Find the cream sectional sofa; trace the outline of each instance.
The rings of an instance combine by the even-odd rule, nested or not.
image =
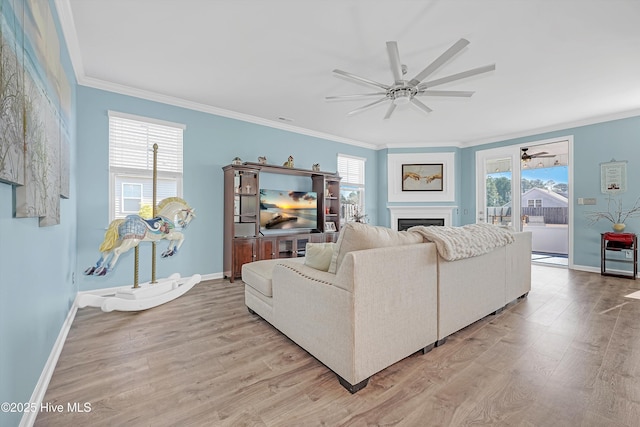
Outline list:
[[[441,258],[434,243],[425,243],[421,235],[410,232],[398,232],[385,228],[350,222],[342,229],[337,243],[332,247],[328,244],[309,245],[306,258],[259,261],[243,265],[242,276],[245,286],[245,303],[250,311],[259,315],[336,373],[341,384],[352,393],[366,386],[370,376],[417,351],[428,352],[435,344],[441,344],[450,334],[503,307],[509,302],[526,294],[530,288],[530,253],[531,237],[529,233],[516,233],[516,242],[481,256],[450,262]],[[316,248],[325,253],[322,263],[312,257]],[[318,265],[328,266],[328,271],[317,270]]]

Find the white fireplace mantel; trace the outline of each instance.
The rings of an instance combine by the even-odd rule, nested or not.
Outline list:
[[[387,206],[390,212],[390,228],[397,231],[398,225],[398,219],[444,219],[444,226],[452,226],[453,211],[457,210],[457,206]]]

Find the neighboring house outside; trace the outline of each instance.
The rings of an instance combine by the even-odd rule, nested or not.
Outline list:
[[[531,188],[522,194],[521,203],[521,207],[568,207],[568,198],[565,196],[547,189],[541,188]]]
[[[568,197],[544,188],[532,188],[522,194],[521,203],[521,213],[523,221],[523,231],[532,231],[532,252],[539,252],[559,254],[568,254]]]

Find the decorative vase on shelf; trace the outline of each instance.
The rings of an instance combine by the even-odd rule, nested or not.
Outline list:
[[[624,231],[625,227],[625,224],[623,223],[614,223],[612,227],[615,232],[620,232]]]

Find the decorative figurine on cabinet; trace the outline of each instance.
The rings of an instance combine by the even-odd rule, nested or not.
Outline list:
[[[289,156],[287,161],[282,165],[286,167],[293,168],[294,166],[294,160],[293,156]]]
[[[236,157],[232,160],[232,164],[235,165],[241,165],[242,163],[242,159],[238,157]]]
[[[312,166],[312,170],[315,171],[320,171],[320,167],[319,163],[314,163]]]
[[[258,159],[259,164],[266,164],[267,160],[268,159],[264,156],[259,156]]]

